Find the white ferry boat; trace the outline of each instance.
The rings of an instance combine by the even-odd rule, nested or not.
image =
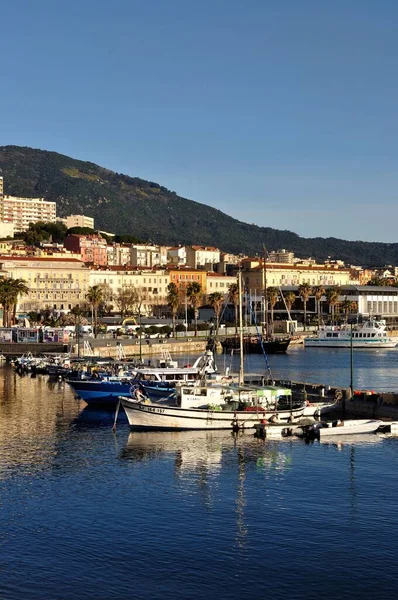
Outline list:
[[[350,348],[351,344],[355,348],[392,348],[398,345],[398,339],[388,337],[386,330],[386,324],[385,320],[368,319],[362,323],[351,325],[346,324],[341,326],[325,326],[319,329],[316,335],[304,338],[304,347]]]

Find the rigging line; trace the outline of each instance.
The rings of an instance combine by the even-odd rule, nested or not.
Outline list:
[[[263,338],[259,330],[257,322],[253,314],[252,305],[251,307],[251,303],[249,300],[249,305],[250,315],[251,319],[254,323],[261,348],[263,356],[265,361],[267,373],[270,380],[273,381],[273,379],[270,365],[268,359],[267,354],[266,354],[263,342]]]

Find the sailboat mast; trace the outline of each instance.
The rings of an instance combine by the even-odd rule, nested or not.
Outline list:
[[[268,336],[268,306],[267,283],[267,279],[266,256],[267,252],[265,246],[263,249],[262,272],[262,283],[264,299],[264,308],[263,306],[264,316],[262,330],[263,335]]]
[[[238,277],[238,283],[239,305],[239,321],[240,351],[240,356],[239,379],[239,385],[242,386],[244,382],[243,359],[243,322],[242,299],[242,276],[241,271],[239,268]]]

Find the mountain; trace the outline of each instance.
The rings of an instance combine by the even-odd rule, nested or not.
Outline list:
[[[117,173],[89,162],[77,160],[55,152],[16,146],[0,146],[0,167],[4,180],[5,193],[18,196],[40,197],[57,202],[57,214],[62,217],[71,214],[83,214],[94,217],[96,228],[109,232],[131,234],[141,239],[167,245],[188,244],[211,245],[219,247],[224,251],[253,255],[261,252],[264,244],[269,251],[285,247],[301,257],[312,257],[322,261],[328,257],[343,260],[347,263],[368,266],[382,266],[386,264],[398,264],[398,244],[344,241],[336,238],[303,238],[292,232],[244,223],[208,206],[181,197],[159,184]]]

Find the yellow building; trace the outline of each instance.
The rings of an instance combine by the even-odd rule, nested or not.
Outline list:
[[[264,273],[261,259],[247,259],[242,262],[242,271],[244,284],[249,290],[258,291],[264,289],[264,278],[266,278],[267,287],[296,286],[307,283],[311,286],[321,286],[326,287],[348,285],[358,283],[357,279],[352,278],[357,276],[350,269],[335,265],[310,264],[302,265],[275,263],[266,263]]]
[[[29,295],[20,297],[18,310],[26,312],[39,310],[49,307],[58,310],[67,310],[85,302],[89,284],[89,270],[81,261],[74,259],[46,258],[21,256],[0,256],[0,269],[6,277],[25,280],[29,288]]]
[[[206,291],[206,297],[215,292],[219,292],[226,296],[228,295],[230,286],[232,284],[237,284],[237,277],[224,275],[212,272],[207,272]]]
[[[109,288],[112,295],[117,295],[122,288],[129,287],[133,287],[137,292],[141,305],[140,309],[142,313],[149,314],[153,313],[153,307],[166,304],[167,291],[167,287],[170,282],[169,272],[162,269],[140,269],[119,265],[117,266],[110,266],[91,270],[89,277],[90,282],[90,286],[99,285],[104,285]],[[110,302],[115,305],[115,310],[118,310],[114,302]]]

